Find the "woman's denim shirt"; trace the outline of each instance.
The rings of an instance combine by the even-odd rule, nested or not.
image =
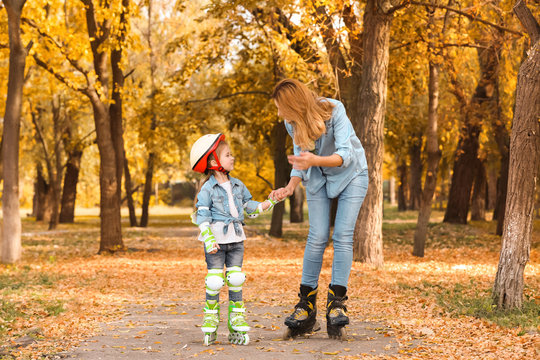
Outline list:
[[[338,167],[311,167],[306,170],[292,170],[290,176],[296,176],[301,178],[306,190],[313,194],[317,193],[325,185],[327,193],[329,198],[334,198],[338,196],[355,176],[367,170],[367,163],[364,150],[359,139],[356,134],[350,121],[346,114],[345,107],[340,101],[332,99],[323,99],[330,102],[335,105],[334,106],[331,118],[325,122],[326,127],[326,131],[320,138],[315,141],[315,148],[313,151],[316,155],[323,156],[329,156],[335,153],[339,155],[343,161],[342,165]],[[289,134],[293,139],[294,154],[299,155],[301,151],[300,147],[294,144],[294,128],[289,122],[284,123]]]
[[[206,222],[210,223],[225,222],[224,232],[226,233],[228,229],[228,225],[233,222],[236,234],[240,236],[240,225],[244,224],[244,215],[242,210],[245,210],[248,214],[254,212],[258,208],[259,202],[252,200],[252,196],[246,186],[238,179],[229,176],[235,205],[239,214],[238,218],[232,217],[227,193],[225,189],[221,187],[215,177],[212,174],[201,189],[197,197],[196,210],[196,224],[200,225]]]

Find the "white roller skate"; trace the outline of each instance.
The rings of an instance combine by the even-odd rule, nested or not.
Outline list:
[[[241,301],[235,302],[230,300],[229,307],[229,315],[228,322],[229,334],[228,339],[230,343],[234,344],[243,345],[247,345],[249,342],[249,336],[247,333],[250,329],[250,328],[245,319],[245,310],[244,303]]]
[[[205,346],[211,345],[216,341],[217,335],[217,331],[220,318],[219,317],[219,313],[220,307],[218,302],[209,300],[210,301],[206,301],[206,304],[203,310],[204,312],[203,323],[201,328],[204,334],[204,338],[203,342]]]

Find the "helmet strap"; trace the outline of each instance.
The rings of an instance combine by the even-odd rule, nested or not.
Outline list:
[[[217,165],[208,167],[209,170],[214,170],[225,173],[225,175],[227,175],[230,173],[222,167],[218,157],[215,151],[211,151],[214,155],[215,160],[217,163]]]

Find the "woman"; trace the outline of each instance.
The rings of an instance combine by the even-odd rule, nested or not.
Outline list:
[[[309,214],[309,232],[304,254],[302,276],[299,295],[300,299],[293,312],[285,321],[288,328],[285,338],[293,337],[317,330],[316,315],[316,299],[323,256],[329,237],[331,200],[337,198],[338,203],[332,238],[334,250],[331,281],[328,291],[326,315],[327,323],[327,331],[330,338],[346,338],[344,326],[349,323],[345,304],[348,280],[352,264],[353,250],[353,236],[356,220],[367,191],[368,183],[367,163],[363,148],[347,116],[343,104],[337,100],[319,97],[304,84],[294,79],[284,79],[275,86],[272,96],[278,110],[278,116],[284,118],[287,131],[293,140],[294,154],[287,157],[292,166],[291,176],[288,185],[274,191],[269,196],[275,200],[281,200],[292,194],[301,181],[305,185]]]

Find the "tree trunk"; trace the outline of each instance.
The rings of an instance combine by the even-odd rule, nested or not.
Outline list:
[[[125,189],[128,208],[129,212],[130,226],[134,227],[138,226],[137,219],[135,211],[135,207],[133,199],[133,187],[129,167],[129,165],[124,152],[124,163],[125,185]]]
[[[21,15],[25,0],[3,0],[8,15],[9,57],[9,64],[8,85],[3,127],[2,142],[2,158],[4,177],[2,196],[2,209],[3,213],[2,232],[2,241],[0,252],[2,263],[16,263],[21,257],[21,222],[19,210],[19,146],[20,120],[22,105],[24,78],[27,50],[22,44],[20,23]]]
[[[100,156],[100,205],[101,233],[99,253],[121,251],[125,249],[122,239],[120,208],[120,198],[117,174],[118,170],[117,163],[117,155],[118,139],[113,138],[117,133],[113,131],[109,110],[93,86],[84,91],[90,100],[93,109],[97,143]],[[110,37],[110,19],[97,23],[94,5],[91,0],[82,0],[85,5],[85,12],[90,42],[93,57],[94,71],[105,95],[108,91],[107,67],[106,63],[107,57],[103,50],[102,44]]]
[[[488,172],[487,192],[486,209],[489,210],[494,210],[495,208],[496,201],[497,195],[497,189],[498,179],[496,170],[490,168]],[[495,213],[494,211],[493,218],[494,219],[496,219]]]
[[[68,158],[65,171],[63,188],[62,192],[61,209],[59,217],[59,223],[73,223],[74,221],[75,204],[76,204],[77,187],[80,169],[80,164],[83,153],[82,150],[77,149],[68,153]]]
[[[389,201],[391,206],[395,206],[396,204],[396,181],[394,176],[391,176],[389,180]]]
[[[540,162],[540,128],[538,120],[540,112],[540,27],[524,3],[518,0],[514,8],[515,13],[528,32],[531,39],[531,47],[528,58],[524,61],[519,70],[516,93],[516,101],[510,145],[510,160],[508,190],[505,219],[499,263],[493,291],[494,304],[503,309],[521,308],[523,299],[524,278],[523,273],[530,254],[530,242],[534,212],[534,202],[535,190]]]
[[[432,208],[432,203],[437,181],[437,175],[441,153],[439,149],[437,128],[438,124],[439,81],[439,66],[431,60],[429,62],[429,85],[428,124],[426,134],[426,141],[427,163],[426,175],[414,238],[413,256],[423,257],[427,236],[428,226]],[[434,48],[435,34],[431,33],[428,49],[434,57]],[[428,16],[430,24],[434,23],[433,12],[428,10]]]
[[[273,157],[275,170],[274,181],[274,188],[280,188],[286,186],[290,177],[290,168],[288,164],[286,152],[286,140],[288,135],[283,123],[276,121],[274,124],[272,131],[272,137],[274,140],[274,153]],[[269,235],[276,237],[282,237],[282,229],[283,217],[285,210],[283,201],[274,206],[273,210]]]
[[[400,164],[397,169],[400,180],[398,191],[398,211],[407,211],[407,191],[408,187],[407,185],[408,181],[407,166],[405,159]]]
[[[100,157],[100,205],[101,233],[99,253],[121,251],[125,249],[122,239],[120,209],[120,202],[117,184],[117,173],[115,149],[112,139],[110,121],[108,111],[95,92],[89,92],[94,112],[94,117],[97,137],[97,141]]]
[[[50,208],[48,202],[49,185],[46,181],[45,177],[43,175],[42,165],[38,163],[36,171],[36,180],[34,188],[35,190],[35,197],[34,195],[35,203],[34,207],[35,209],[35,213],[36,221],[49,221],[50,217]]]
[[[154,50],[152,40],[152,17],[153,1],[149,0],[147,9],[148,13],[148,30],[146,36],[146,38],[149,50],[150,74],[151,86],[150,104],[152,117],[150,127],[151,133],[153,134],[156,128],[157,124],[155,98],[156,93],[155,74],[156,66],[154,54]],[[151,142],[147,163],[147,168],[145,174],[145,181],[143,193],[142,208],[142,212],[140,222],[140,227],[146,227],[148,224],[150,198],[152,190],[152,184],[154,168],[154,164],[157,155],[153,149],[154,145]]]
[[[476,175],[474,180],[472,196],[471,205],[471,220],[480,221],[485,221],[485,202],[487,185],[486,176],[486,172],[485,167],[483,162],[479,159],[477,162],[476,171],[475,170]]]
[[[502,235],[503,231],[504,222],[505,214],[505,209],[507,198],[508,181],[509,163],[509,150],[504,154],[500,154],[504,157],[501,160],[501,167],[497,183],[497,193],[493,219],[497,221],[496,235]]]
[[[358,92],[360,100],[358,121],[355,125],[355,129],[365,149],[369,173],[369,187],[355,227],[354,246],[354,260],[368,263],[381,267],[383,263],[382,230],[383,200],[382,171],[384,144],[384,119],[386,107],[387,79],[389,56],[389,41],[392,16],[383,12],[376,0],[368,0],[365,8],[364,19],[362,76],[361,87]]]
[[[409,184],[410,188],[409,192],[410,196],[408,209],[413,210],[417,210],[419,209],[422,197],[422,161],[421,157],[422,143],[422,133],[415,133],[413,137],[412,143],[410,148],[409,153],[411,161],[410,170],[411,180]]]
[[[54,160],[54,167],[52,159],[48,161],[51,163],[49,176],[51,188],[51,215],[48,229],[51,230],[56,228],[59,222],[60,202],[63,166],[62,163],[62,151],[61,147],[62,141],[61,139],[64,132],[61,123],[61,117],[60,112],[61,108],[59,96],[55,95],[52,101],[53,125],[53,142],[54,148],[51,154]]]
[[[140,222],[140,227],[145,227],[148,225],[149,211],[149,207],[150,199],[152,192],[152,185],[153,173],[154,165],[155,153],[151,152],[148,157],[146,174],[145,175],[145,181],[143,193],[142,206],[142,212]]]
[[[304,220],[303,212],[304,194],[304,190],[302,186],[297,186],[293,194],[290,198],[290,223],[302,223]]]

